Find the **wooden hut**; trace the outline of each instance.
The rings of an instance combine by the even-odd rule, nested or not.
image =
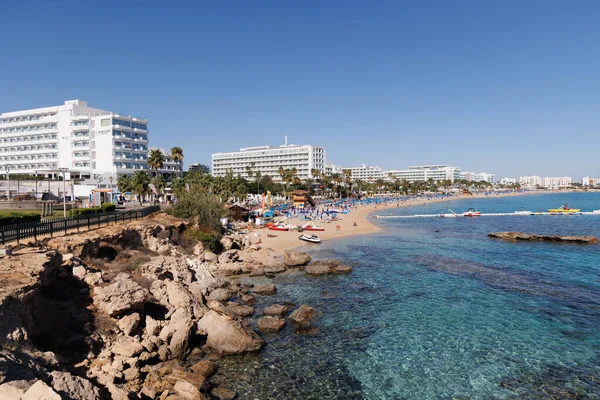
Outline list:
[[[310,206],[314,207],[315,203],[308,191],[304,190],[293,190],[290,194],[293,204],[296,208],[304,208],[310,205]]]

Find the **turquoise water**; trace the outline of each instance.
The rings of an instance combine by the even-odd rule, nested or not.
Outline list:
[[[319,309],[318,331],[297,335],[289,325],[281,333],[264,336],[267,344],[262,353],[221,359],[221,376],[227,376],[226,384],[239,392],[242,399],[561,399],[565,398],[600,399],[600,245],[512,242],[487,238],[487,232],[513,230],[544,234],[556,233],[600,236],[600,216],[526,216],[443,219],[375,220],[385,229],[378,234],[324,243],[314,254],[315,258],[338,258],[354,266],[353,274],[343,276],[309,277],[296,273],[261,280],[277,283],[277,296],[260,298],[256,310],[275,302],[305,303]],[[509,212],[520,209],[534,210],[558,207],[563,203],[588,211],[600,208],[600,194],[575,193],[459,201],[380,211],[380,215],[400,213],[444,213],[450,208],[457,212],[476,206],[481,212]]]

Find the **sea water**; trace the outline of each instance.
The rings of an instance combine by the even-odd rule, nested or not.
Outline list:
[[[539,234],[588,235],[600,236],[600,216],[559,216],[387,219],[373,220],[384,229],[377,234],[330,241],[312,251],[314,258],[337,258],[355,267],[351,274],[313,277],[293,272],[272,278],[248,279],[252,283],[274,282],[278,288],[277,296],[257,297],[255,322],[264,306],[278,302],[314,306],[320,313],[316,330],[297,334],[289,324],[280,333],[263,335],[267,343],[261,353],[221,358],[218,381],[236,390],[242,399],[560,399],[566,398],[600,399],[600,245],[535,242],[512,242],[486,237],[490,231],[520,231]],[[377,211],[379,215],[430,213],[462,212],[471,206],[483,212],[510,212],[521,209],[535,211],[555,208],[565,203],[585,211],[600,209],[600,193],[571,193],[453,201]]]

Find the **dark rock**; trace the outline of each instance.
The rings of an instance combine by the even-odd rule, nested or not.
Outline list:
[[[257,325],[258,329],[262,332],[277,332],[282,329],[285,324],[285,322],[283,318],[271,316],[266,316],[261,318],[257,321]]]
[[[330,267],[326,265],[318,264],[312,264],[307,266],[304,270],[305,273],[312,275],[325,275],[330,273],[331,271]]]
[[[261,295],[274,295],[276,292],[276,288],[274,284],[266,284],[262,285],[257,285],[253,288],[253,292],[256,294]]]
[[[287,250],[283,252],[284,260],[284,264],[289,267],[294,267],[307,265],[311,260],[311,256],[305,253],[298,252]]]
[[[311,326],[314,319],[317,315],[317,311],[313,308],[307,305],[303,304],[292,313],[289,318],[294,323],[302,327],[307,327]]]
[[[593,236],[570,236],[548,235],[539,235],[520,232],[493,232],[488,234],[489,237],[517,241],[521,240],[526,241],[546,241],[557,242],[578,243],[595,244],[599,243],[598,238]]]
[[[288,311],[288,307],[284,305],[279,304],[275,304],[265,308],[263,314],[266,316],[278,316],[280,317],[284,315]]]

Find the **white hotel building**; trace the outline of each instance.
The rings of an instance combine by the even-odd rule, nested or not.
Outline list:
[[[282,180],[278,172],[280,167],[287,169],[296,168],[298,177],[302,179],[313,178],[311,170],[316,169],[325,174],[325,149],[321,147],[312,145],[299,145],[287,144],[287,139],[285,144],[278,147],[270,146],[263,146],[243,148],[238,151],[217,153],[212,154],[212,176],[224,177],[229,169],[234,175],[249,178],[245,167],[252,167],[253,173],[259,172],[263,176],[270,176],[274,181]]]
[[[520,177],[519,182],[521,186],[529,188],[541,187],[550,189],[569,188],[572,184],[572,177],[550,177],[530,176],[525,177]]]
[[[360,180],[371,183],[383,178],[383,171],[380,167],[374,166],[368,166],[363,164],[359,167],[354,167],[348,168],[351,172],[351,179],[354,181]]]
[[[469,172],[462,172],[460,175],[460,179],[464,179],[468,181],[476,182],[480,182],[484,181],[493,184],[495,180],[495,174],[491,174],[483,172],[479,173]]]
[[[434,181],[449,180],[453,182],[460,179],[460,170],[458,167],[443,165],[427,165],[423,166],[411,166],[404,170],[392,170],[383,172],[386,179],[391,174],[397,179],[409,182],[434,180]]]
[[[67,180],[71,177],[115,176],[119,174],[131,174],[138,169],[148,169],[147,161],[148,151],[148,136],[147,120],[121,115],[108,111],[89,107],[85,101],[72,100],[58,106],[3,113],[0,117],[0,174],[8,169],[10,173],[55,175],[59,168],[67,168]]]
[[[586,187],[590,186],[588,187],[600,186],[600,178],[592,178],[588,176],[589,177],[586,177],[582,178],[582,185]]]

